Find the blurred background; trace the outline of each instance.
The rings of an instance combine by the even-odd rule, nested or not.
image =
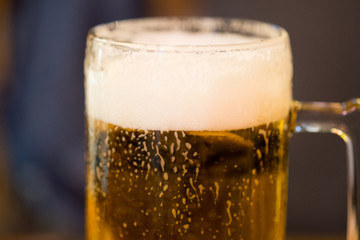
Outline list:
[[[44,233],[55,233],[71,236],[82,236],[84,229],[84,189],[85,185],[83,63],[87,31],[90,27],[100,23],[129,18],[149,16],[178,15],[218,16],[256,19],[281,25],[288,30],[291,38],[294,66],[294,98],[303,101],[343,101],[360,95],[360,0],[331,1],[327,0],[310,1],[262,0],[55,0],[0,0],[0,238],[11,234]],[[304,134],[293,137],[290,146],[290,163],[288,217],[287,229],[289,234],[329,234],[344,235],[346,228],[346,175],[345,146],[338,137],[325,134],[315,135]]]

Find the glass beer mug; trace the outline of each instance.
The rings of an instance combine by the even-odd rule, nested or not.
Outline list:
[[[85,80],[87,125],[87,183],[86,234],[88,240],[147,239],[188,239],[280,240],[285,238],[288,163],[287,150],[289,137],[296,132],[330,132],[341,136],[347,144],[348,162],[348,239],[358,239],[356,162],[355,139],[359,139],[359,123],[357,113],[349,114],[359,110],[360,100],[354,99],[344,103],[303,103],[292,100],[292,59],[288,34],[283,28],[270,24],[249,20],[206,18],[151,18],[120,21],[97,26],[90,31],[88,36],[85,65]]]

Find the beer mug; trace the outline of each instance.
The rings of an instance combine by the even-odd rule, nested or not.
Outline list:
[[[289,138],[292,134],[300,132],[329,132],[339,135],[346,142],[348,157],[348,239],[358,239],[357,207],[356,153],[355,138],[359,139],[359,122],[355,113],[359,110],[360,99],[354,99],[343,103],[305,102],[292,101],[292,59],[288,33],[279,26],[251,20],[209,18],[149,18],[120,21],[97,26],[90,30],[88,37],[85,64],[85,85],[87,128],[87,147],[86,234],[88,240],[147,239],[190,239],[279,240],[285,237],[288,167],[287,151]]]

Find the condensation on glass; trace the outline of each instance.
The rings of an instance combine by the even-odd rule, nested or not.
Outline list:
[[[287,145],[289,136],[294,132],[309,131],[305,121],[295,119],[304,112],[324,112],[339,115],[337,111],[331,111],[328,104],[292,102],[292,61],[288,33],[278,26],[251,20],[204,18],[151,18],[115,22],[94,27],[88,35],[85,65],[85,81],[87,128],[87,183],[86,234],[88,240],[107,239],[257,239],[284,239],[287,189]],[[356,234],[357,224],[353,217],[352,236]],[[313,120],[325,130],[325,125],[317,120]],[[328,130],[337,134],[336,126]]]

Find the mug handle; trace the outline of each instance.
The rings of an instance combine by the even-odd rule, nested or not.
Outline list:
[[[347,158],[347,174],[348,176],[347,183],[347,240],[359,240],[359,208],[358,203],[359,197],[359,193],[358,189],[359,185],[358,181],[360,172],[359,171],[360,157],[359,153],[360,145],[360,98],[355,98],[344,102],[307,102],[293,101],[293,114],[291,115],[292,131],[294,133],[308,132],[313,133],[332,133],[341,137],[346,144]]]

